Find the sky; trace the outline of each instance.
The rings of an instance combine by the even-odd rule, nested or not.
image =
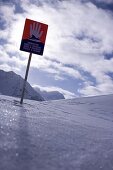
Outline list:
[[[47,24],[48,25],[48,29],[44,51],[43,56],[33,54],[32,58],[29,72],[28,81],[33,87],[38,87],[42,90],[48,90],[46,91],[57,90],[64,94],[65,98],[71,98],[85,96],[91,96],[109,94],[113,94],[113,0],[23,0],[0,0],[0,69],[7,71],[13,71],[18,74],[24,77],[28,60],[29,53],[20,50],[20,45],[22,37],[25,20],[26,18]]]

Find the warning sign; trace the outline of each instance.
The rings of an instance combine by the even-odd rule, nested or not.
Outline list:
[[[24,29],[22,38],[20,48],[20,50],[28,52],[37,54],[42,55],[43,55],[44,48],[46,37],[48,26],[48,25],[35,21],[28,19],[26,19]]]

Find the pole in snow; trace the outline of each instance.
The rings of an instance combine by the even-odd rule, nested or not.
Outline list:
[[[22,94],[20,102],[20,104],[23,104],[23,100],[25,91],[26,85],[28,74],[29,69],[30,65],[31,57],[32,57],[32,53],[40,55],[43,55],[44,48],[45,44],[46,36],[48,28],[48,25],[46,24],[35,21],[34,20],[26,19],[25,22],[23,33],[23,34],[20,46],[20,50],[23,51],[30,52],[29,57],[29,58],[26,71],[25,77],[23,85]]]
[[[26,85],[28,74],[29,69],[32,55],[32,53],[30,53],[29,56],[27,67],[24,81],[23,86],[22,93],[21,97],[20,104],[23,104],[23,100],[25,91]]]

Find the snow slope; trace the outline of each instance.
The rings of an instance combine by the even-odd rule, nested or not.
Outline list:
[[[38,102],[36,101],[24,100],[24,104],[21,106],[18,99],[1,95],[0,98],[0,170],[113,170],[113,95],[84,98],[73,99],[69,100],[51,101]]]

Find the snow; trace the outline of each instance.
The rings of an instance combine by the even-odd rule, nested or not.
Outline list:
[[[102,170],[113,170],[113,103],[113,95],[84,98],[72,99],[68,100],[50,101],[45,101],[41,102],[28,100],[24,100],[24,104],[21,106],[18,98],[9,97],[0,95],[0,170]]]

